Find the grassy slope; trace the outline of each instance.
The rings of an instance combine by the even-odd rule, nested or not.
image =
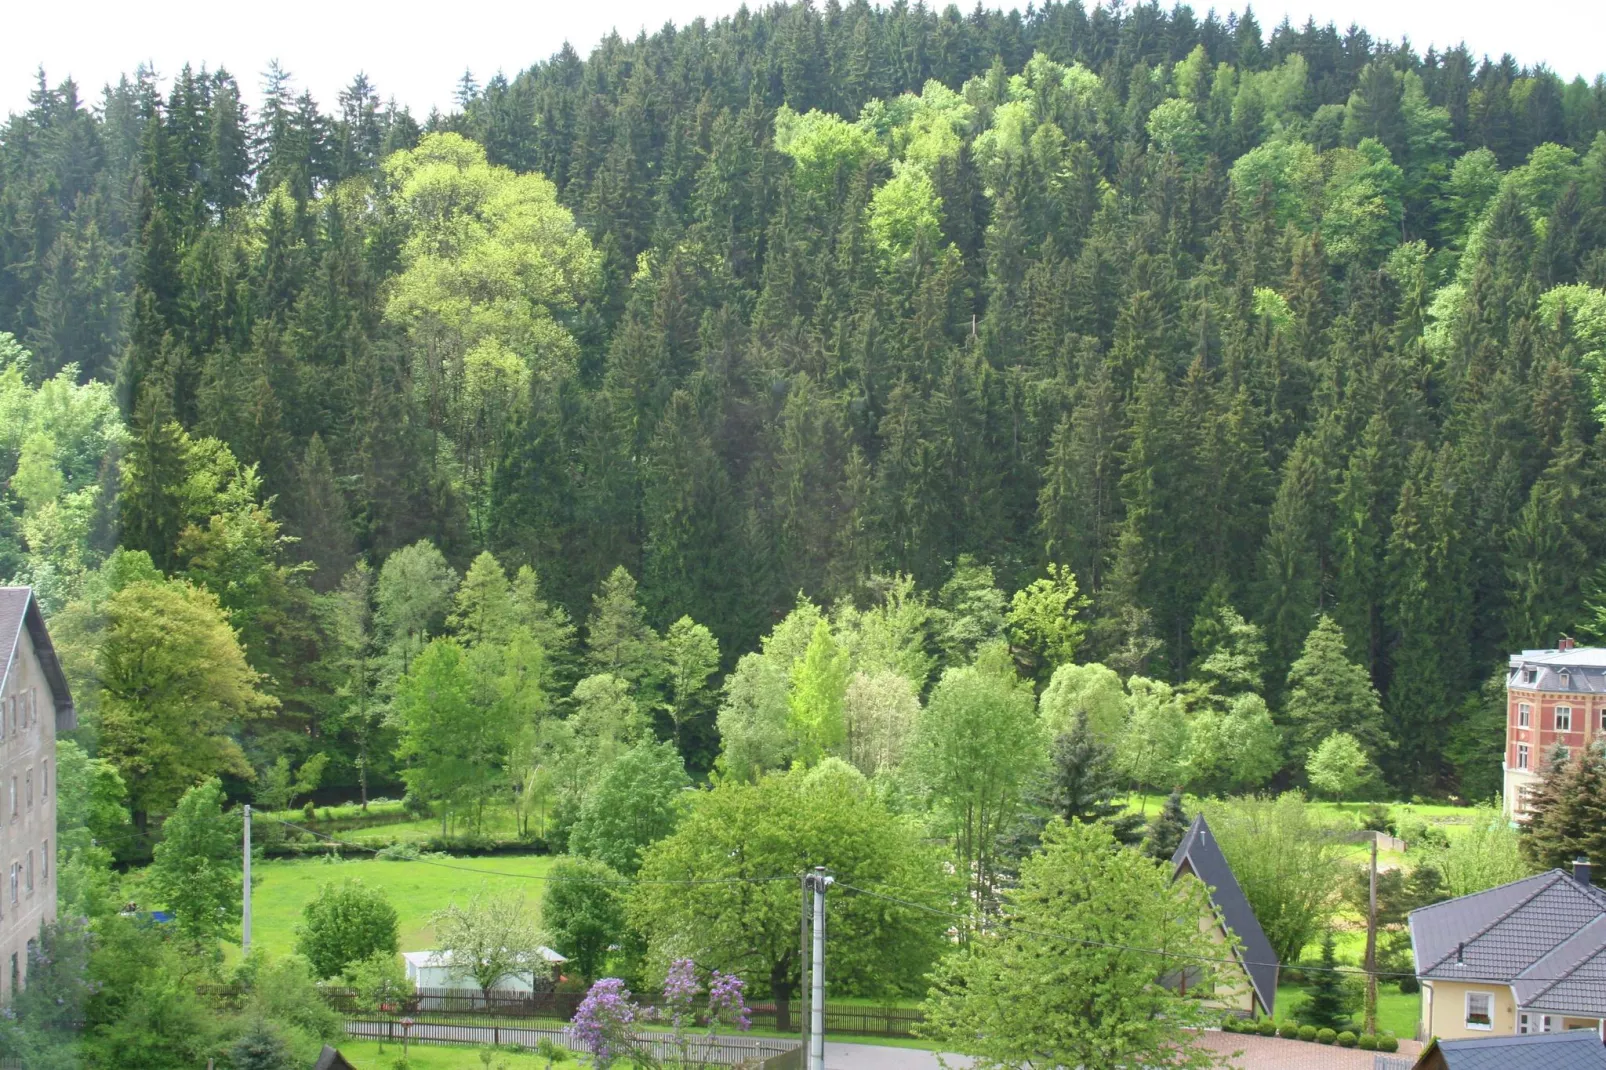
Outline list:
[[[485,1065],[480,1056],[481,1049],[477,1047],[427,1044],[411,1044],[407,1048],[409,1070],[481,1070]],[[340,1051],[357,1070],[390,1070],[402,1053],[400,1043],[386,1043],[382,1054],[377,1042],[348,1040],[339,1045]],[[490,1064],[492,1070],[545,1070],[546,1061],[532,1054],[514,1054],[504,1051],[496,1051]],[[574,1062],[566,1061],[552,1066],[574,1067]]]
[[[401,950],[419,950],[430,946],[429,916],[455,899],[462,903],[483,885],[497,891],[510,887],[524,890],[533,910],[538,908],[545,883],[529,879],[546,874],[553,860],[542,855],[451,859],[452,870],[423,861],[406,862],[363,859],[329,862],[320,859],[267,861],[254,866],[253,943],[278,956],[293,952],[296,928],[304,907],[324,884],[354,877],[371,886],[384,889],[398,914]],[[484,878],[462,870],[487,872]]]

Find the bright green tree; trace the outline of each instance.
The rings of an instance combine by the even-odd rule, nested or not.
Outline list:
[[[342,974],[354,964],[379,954],[395,955],[398,950],[397,913],[383,889],[366,886],[356,879],[323,883],[314,899],[303,908],[301,921],[297,929],[296,951],[310,963],[316,977],[325,980]]]
[[[243,882],[241,817],[238,809],[225,812],[221,783],[211,777],[188,790],[162,826],[163,839],[156,845],[152,862],[145,875],[146,888],[173,914],[178,932],[190,940],[205,943],[235,933],[239,924]]]
[[[1372,778],[1373,768],[1370,758],[1355,737],[1346,732],[1333,732],[1306,758],[1306,773],[1312,787],[1327,797],[1338,800],[1354,797],[1354,793]]]
[[[568,958],[570,966],[583,979],[589,981],[599,976],[606,965],[610,946],[619,942],[625,930],[625,879],[605,863],[593,858],[566,856],[555,861],[548,874],[549,882],[542,900],[542,917],[550,932],[553,948]]]
[[[664,637],[663,648],[666,665],[666,686],[665,705],[674,729],[675,746],[685,749],[684,737],[693,723],[707,713],[710,707],[708,681],[719,667],[719,645],[707,628],[683,616],[671,624]]]
[[[828,754],[839,753],[845,741],[846,731],[843,710],[843,698],[846,690],[849,667],[848,660],[836,643],[828,621],[822,618],[816,623],[803,656],[792,666],[791,685],[788,697],[790,713],[789,728],[796,742],[796,754],[804,762],[813,762]]]
[[[100,753],[115,766],[127,785],[135,822],[143,827],[145,814],[169,809],[188,788],[215,774],[226,773],[249,779],[253,774],[231,732],[244,722],[268,713],[277,703],[259,690],[263,679],[251,669],[213,594],[183,581],[139,581],[119,589],[105,604],[105,633],[96,659],[101,698]]]
[[[593,858],[628,876],[637,872],[643,852],[655,842],[672,832],[681,813],[680,797],[689,784],[681,757],[673,744],[667,743],[642,743],[626,751],[604,768],[587,794],[569,838],[569,850],[576,855]]]
[[[1080,594],[1073,572],[1063,565],[1050,564],[1047,578],[1036,580],[1014,594],[1006,618],[1006,626],[1013,649],[1028,675],[1045,682],[1059,667],[1072,663],[1085,635],[1087,625],[1076,618],[1089,601]]]
[[[947,1047],[976,1057],[978,1066],[995,1068],[1037,1066],[1046,1051],[1057,1065],[1092,1067],[1158,1064],[1199,1068],[1216,1065],[1217,1056],[1194,1045],[1192,1029],[1204,1026],[1216,1012],[1157,983],[1157,955],[1185,963],[1199,962],[1198,987],[1208,992],[1220,949],[1197,921],[1209,912],[1206,888],[1197,881],[1172,882],[1168,865],[1120,848],[1106,825],[1056,823],[1046,830],[1044,851],[1023,863],[1020,887],[1007,898],[1012,925],[944,961],[925,1007],[927,1034]]]
[[[919,826],[889,810],[855,769],[831,758],[816,767],[769,774],[750,784],[726,778],[696,795],[676,832],[648,849],[629,905],[630,922],[648,937],[651,959],[662,967],[671,958],[689,957],[709,967],[750,976],[778,1001],[780,1030],[790,1029],[789,1004],[799,980],[797,872],[825,865],[840,885],[864,887],[927,907],[947,903],[951,890],[938,855],[925,845]],[[920,990],[926,973],[941,952],[945,922],[919,908],[873,897],[836,894],[831,905],[832,987],[843,994],[890,995]],[[749,883],[719,878],[785,878]],[[682,885],[649,883],[694,879],[704,883]]]
[[[961,873],[969,874],[974,897],[983,898],[991,895],[999,836],[1014,823],[1032,781],[1047,764],[1046,741],[1035,713],[1030,686],[1018,680],[1006,654],[965,667],[948,669],[933,690],[928,706],[918,722],[909,757],[909,773],[929,802],[954,846]]]

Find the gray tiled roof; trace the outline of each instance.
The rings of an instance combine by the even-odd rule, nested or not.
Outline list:
[[[1211,889],[1211,898],[1226,927],[1237,936],[1240,945],[1239,954],[1259,1001],[1268,1015],[1274,1013],[1279,965],[1278,959],[1202,814],[1194,820],[1172,858],[1173,878],[1180,872],[1184,864]]]
[[[56,729],[59,733],[77,728],[75,709],[68,686],[39,608],[30,588],[25,586],[0,587],[0,656],[6,659],[0,674],[0,688],[4,687],[4,676],[9,674],[21,632],[25,626],[28,630],[39,662],[54,695]]]
[[[1534,963],[1511,984],[1519,1006],[1525,1009],[1554,1014],[1573,1014],[1597,1018],[1606,1012],[1606,915],[1602,915]]]
[[[1562,870],[1553,871],[1413,911],[1409,917],[1418,975],[1425,978],[1509,983],[1606,913],[1606,893],[1579,883]]]
[[[1593,1031],[1563,1032],[1442,1041],[1435,1043],[1448,1070],[1606,1070],[1606,1049]]]
[[[1576,648],[1569,650],[1528,650],[1510,656],[1507,684],[1513,687],[1554,692],[1606,693],[1606,648]],[[1524,679],[1524,671],[1533,671],[1533,681]]]

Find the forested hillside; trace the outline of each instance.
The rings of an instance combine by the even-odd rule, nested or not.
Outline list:
[[[314,102],[274,69],[259,94],[222,70],[132,75],[89,103],[82,87],[47,82],[0,133],[0,332],[7,508],[0,511],[0,572],[40,588],[86,707],[90,746],[142,769],[131,711],[152,693],[114,653],[184,623],[217,675],[205,698],[163,706],[176,734],[215,723],[214,750],[132,785],[135,811],[163,811],[198,773],[224,771],[234,792],[327,751],[325,784],[396,783],[392,733],[423,673],[457,671],[423,642],[451,629],[469,651],[515,616],[526,646],[503,642],[491,692],[536,672],[542,692],[504,709],[602,710],[632,702],[702,770],[714,760],[718,677],[788,617],[763,650],[796,712],[829,707],[849,684],[798,598],[827,608],[840,646],[914,606],[913,648],[884,657],[917,692],[1007,631],[1022,673],[1046,684],[1056,651],[1170,684],[1227,679],[1217,654],[1250,651],[1254,664],[1221,693],[1258,690],[1291,740],[1301,735],[1289,670],[1303,650],[1361,665],[1381,695],[1381,715],[1355,732],[1401,793],[1497,791],[1500,712],[1484,691],[1510,650],[1590,627],[1606,534],[1606,81],[1564,83],[1541,67],[1395,46],[1331,27],[1275,28],[1176,9],[1049,3],[1027,14],[832,3],[773,7],[557,56],[481,86],[465,75],[456,112],[419,120],[359,76],[336,102]],[[1043,578],[1088,628],[1080,648],[1031,629],[1032,602],[1005,596]],[[726,689],[721,725],[735,724],[770,678],[757,660]],[[219,620],[237,631],[246,662],[231,663]],[[451,594],[480,553],[479,587]]]

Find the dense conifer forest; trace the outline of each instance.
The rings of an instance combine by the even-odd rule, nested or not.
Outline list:
[[[1075,658],[1182,686],[1242,630],[1273,718],[1294,733],[1291,666],[1323,641],[1371,677],[1382,712],[1358,733],[1397,792],[1485,797],[1498,790],[1502,708],[1490,690],[1508,651],[1589,632],[1606,578],[1606,80],[1568,82],[1512,58],[1417,50],[1330,26],[1276,27],[1151,4],[1046,3],[1025,13],[832,3],[773,6],[557,55],[481,85],[465,74],[453,112],[418,117],[359,75],[335,101],[313,101],[287,72],[139,71],[98,93],[41,75],[31,106],[0,131],[0,332],[0,465],[11,480],[0,522],[0,572],[39,589],[86,709],[86,745],[134,770],[140,733],[125,723],[141,685],[116,655],[142,628],[188,628],[218,674],[201,706],[220,729],[206,767],[244,796],[327,753],[326,790],[396,785],[395,717],[425,665],[423,640],[450,628],[471,648],[487,614],[515,603],[529,649],[497,664],[500,682],[538,664],[542,709],[606,709],[602,673],[703,771],[717,754],[717,682],[806,598],[849,634],[856,613],[924,612],[919,695],[935,662],[963,665],[988,635],[961,635],[967,620],[1003,632],[1005,593],[1075,579],[1085,634]],[[135,815],[171,807],[186,771],[128,777]],[[208,626],[217,610],[239,635],[243,664]],[[1029,641],[1015,643],[1021,673],[1048,681]]]

